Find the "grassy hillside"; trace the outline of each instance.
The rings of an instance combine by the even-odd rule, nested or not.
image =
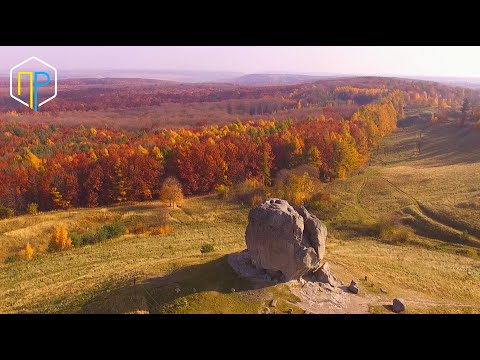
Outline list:
[[[0,221],[0,256],[2,261],[30,240],[37,253],[30,262],[20,261],[0,265],[0,312],[160,313],[258,313],[274,298],[279,299],[279,306],[271,310],[282,313],[291,307],[296,314],[304,312],[295,305],[298,300],[284,284],[269,286],[239,278],[227,264],[226,255],[244,249],[248,209],[238,205],[209,196],[188,199],[180,208],[172,209],[158,202],[115,207],[54,212]],[[435,313],[480,312],[480,259],[479,255],[480,205],[480,146],[476,140],[480,133],[460,129],[449,123],[430,126],[419,115],[412,125],[399,129],[379,147],[369,167],[346,180],[333,182],[325,186],[340,204],[338,213],[327,221],[329,232],[327,259],[340,279],[346,283],[353,279],[360,281],[361,296],[370,295],[370,312],[390,312],[388,305],[394,297],[401,296],[408,302],[408,312]],[[54,254],[45,252],[53,225],[62,224],[72,231],[80,233],[97,229],[103,224],[118,219],[130,226],[139,223],[153,225],[166,215],[175,230],[171,234],[132,234]],[[371,232],[380,215],[395,212],[403,223],[411,227],[413,233],[404,244],[395,244],[388,238],[380,238]],[[214,244],[214,252],[202,254],[200,249],[203,244]]]

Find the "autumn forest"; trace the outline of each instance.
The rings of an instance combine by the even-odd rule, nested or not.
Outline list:
[[[396,127],[398,119],[403,118],[405,105],[430,106],[436,110],[432,121],[441,121],[442,117],[461,105],[467,90],[427,82],[377,78],[359,78],[349,82],[344,79],[323,81],[311,84],[257,88],[204,85],[175,86],[161,83],[154,86],[142,83],[127,90],[115,87],[116,82],[69,83],[65,95],[49,105],[35,117],[24,120],[21,109],[7,113],[9,120],[0,121],[0,205],[22,215],[32,203],[42,211],[78,207],[94,207],[129,201],[144,201],[158,198],[163,181],[168,177],[175,177],[180,181],[185,195],[207,194],[222,188],[228,188],[252,179],[265,186],[272,186],[276,174],[283,169],[291,169],[303,164],[310,164],[317,169],[317,178],[324,182],[345,178],[368,162],[370,152]],[[98,108],[119,107],[120,103],[139,108],[165,102],[169,104],[182,103],[186,106],[200,100],[217,104],[231,121],[220,121],[212,125],[195,122],[178,128],[156,124],[150,127],[127,130],[99,124],[58,124],[49,116],[74,112],[86,117]],[[10,102],[4,98],[0,106],[7,106]],[[84,86],[94,86],[95,90],[86,90]],[[472,109],[470,120],[476,120]]]

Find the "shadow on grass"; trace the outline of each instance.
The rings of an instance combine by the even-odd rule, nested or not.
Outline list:
[[[394,313],[393,309],[393,305],[389,304],[385,304],[387,305],[382,305],[384,309],[385,309],[391,313]]]
[[[228,254],[219,258],[199,264],[188,265],[163,276],[149,278],[142,282],[138,281],[134,287],[133,277],[119,286],[114,290],[99,294],[81,309],[80,313],[168,313],[182,299],[191,295],[212,292],[223,294],[241,293],[246,291],[266,288],[272,286],[271,282],[253,281],[240,277],[229,265],[227,260]]]

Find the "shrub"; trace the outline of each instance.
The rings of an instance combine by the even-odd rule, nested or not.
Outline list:
[[[29,203],[31,204],[28,204],[26,209],[27,213],[31,215],[35,215],[38,214],[38,204],[34,203]]]
[[[82,236],[78,234],[71,234],[70,237],[72,241],[72,244],[76,247],[82,246],[83,244],[83,236]]]
[[[173,231],[173,227],[169,225],[161,225],[161,226],[154,228],[149,232],[153,235],[161,235],[170,233]]]
[[[60,251],[65,250],[71,247],[72,243],[72,239],[68,236],[68,232],[66,228],[61,226],[56,226],[58,227],[54,227],[54,228],[49,245],[49,251]]]
[[[97,232],[86,233],[82,235],[72,234],[72,243],[76,246],[80,246],[84,245],[93,244],[123,235],[127,232],[127,229],[122,221],[116,220],[111,224],[107,225],[103,225]]]
[[[202,253],[209,253],[214,251],[214,245],[212,244],[208,244],[206,243],[201,246],[200,251]]]
[[[147,228],[145,224],[141,223],[135,225],[131,232],[137,235],[146,233],[147,232]]]
[[[393,233],[396,226],[399,225],[399,217],[395,214],[386,214],[388,215],[383,215],[378,218],[377,222],[373,225],[372,230],[374,235],[378,236],[383,239]]]
[[[118,237],[124,234],[126,230],[125,224],[121,221],[119,220],[115,220],[112,224],[108,225],[103,225],[100,231],[106,232],[105,233],[107,239]]]
[[[12,209],[5,207],[1,205],[0,206],[0,220],[12,218],[14,216],[14,212]]]
[[[468,231],[466,230],[464,230],[461,237],[463,238],[461,239],[465,242],[469,242],[470,240],[470,235]]]
[[[393,234],[391,238],[392,242],[397,243],[405,243],[411,239],[413,235],[411,230],[405,227],[401,227],[396,229],[395,229]]]
[[[15,262],[19,260],[17,259],[19,259],[17,255],[10,255],[5,258],[5,262],[6,264],[10,263],[14,263]]]

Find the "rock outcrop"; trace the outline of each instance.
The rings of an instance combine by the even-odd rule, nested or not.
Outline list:
[[[329,284],[334,287],[338,287],[338,282],[336,278],[332,273],[328,262],[325,262],[320,268],[316,269],[313,273],[313,278],[318,281],[322,283]]]
[[[354,280],[352,280],[348,288],[349,291],[355,294],[358,294],[359,290],[359,288],[358,283]]]
[[[285,281],[298,279],[304,275],[309,274],[320,267],[320,262],[323,258],[325,253],[325,245],[327,234],[327,228],[319,219],[309,213],[303,206],[293,207],[287,201],[280,199],[269,199],[251,210],[248,217],[249,222],[246,231],[246,241],[252,264],[259,269],[263,269],[271,273],[281,273]]]

